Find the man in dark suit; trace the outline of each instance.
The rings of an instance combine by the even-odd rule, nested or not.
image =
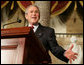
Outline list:
[[[72,60],[74,60],[78,57],[74,56],[78,54],[76,53],[75,53],[72,51],[73,45],[67,50],[65,50],[60,46],[58,44],[56,40],[54,29],[50,28],[51,27],[42,26],[42,25],[38,23],[39,18],[40,20],[40,15],[39,8],[35,5],[32,5],[28,6],[25,12],[25,17],[28,21],[29,22],[29,26],[33,26],[34,27],[33,32],[34,30],[35,34],[43,44],[46,50],[49,51],[50,50],[53,54],[54,55],[61,60],[66,62],[70,61],[71,64]]]

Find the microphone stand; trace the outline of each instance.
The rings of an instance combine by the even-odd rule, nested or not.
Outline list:
[[[17,22],[11,22],[13,23],[8,23],[3,25],[3,30],[4,28],[4,26],[7,25],[14,23],[17,23]],[[18,23],[20,23],[21,23],[21,20],[18,20]]]

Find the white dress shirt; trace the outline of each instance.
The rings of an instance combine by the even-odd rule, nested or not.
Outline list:
[[[33,27],[33,30],[35,33],[39,25],[33,25],[34,29]],[[33,26],[31,25],[29,24],[29,26]]]

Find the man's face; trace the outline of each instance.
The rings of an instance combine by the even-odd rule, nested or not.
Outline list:
[[[39,19],[39,15],[40,17],[39,12],[39,11],[37,7],[32,6],[28,8],[28,12],[25,16],[28,21],[31,25],[37,24]]]

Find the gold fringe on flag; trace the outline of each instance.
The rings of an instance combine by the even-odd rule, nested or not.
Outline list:
[[[82,7],[83,7],[83,1],[79,1]]]
[[[5,3],[1,5],[1,8],[5,7],[9,2],[10,1],[6,1]]]
[[[11,6],[11,10],[13,10],[14,6],[14,1],[13,1]]]
[[[57,0],[53,6],[52,5],[51,12],[54,10],[58,3],[58,2]]]
[[[75,4],[74,8],[75,12],[77,8],[77,2],[75,0]]]

